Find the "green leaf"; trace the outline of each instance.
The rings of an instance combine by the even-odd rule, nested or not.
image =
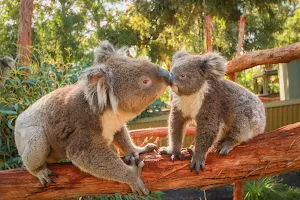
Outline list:
[[[11,115],[16,114],[17,114],[17,112],[10,110],[0,110],[0,113],[5,114]]]
[[[20,70],[26,69],[31,71],[32,72],[33,71],[31,67],[27,66],[22,66],[17,68]]]
[[[10,119],[7,124],[10,129],[14,131],[14,125],[13,127],[12,123],[14,119]]]
[[[14,106],[15,110],[18,111],[18,104],[17,102]]]

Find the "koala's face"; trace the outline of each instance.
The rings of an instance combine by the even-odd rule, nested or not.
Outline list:
[[[178,95],[190,95],[195,93],[199,91],[205,80],[205,75],[204,71],[200,68],[201,58],[200,56],[186,55],[185,56],[179,57],[174,57],[173,59],[171,72],[172,80],[171,89]]]
[[[113,92],[118,102],[118,109],[128,112],[140,113],[143,110],[153,101],[161,95],[164,91],[169,83],[169,75],[168,71],[163,69],[152,63],[146,60],[123,57],[112,56],[105,62],[107,73],[109,76],[109,85],[113,88]]]
[[[171,89],[178,95],[190,95],[195,93],[199,91],[204,83],[208,80],[214,81],[215,80],[222,77],[225,73],[225,59],[221,56],[215,53],[210,53],[202,55],[192,55],[182,51],[178,51],[173,57],[171,73],[172,80],[171,83]]]

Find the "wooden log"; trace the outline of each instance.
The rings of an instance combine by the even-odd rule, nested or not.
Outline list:
[[[183,151],[185,160],[172,162],[169,156],[162,156],[155,153],[144,155],[145,161],[145,166],[142,173],[142,177],[147,187],[151,190],[162,190],[184,188],[193,188],[198,187],[206,189],[222,185],[231,184],[238,181],[246,181],[293,170],[300,169],[300,122],[283,127],[269,133],[259,135],[251,140],[236,147],[227,156],[220,156],[214,152],[210,153],[207,158],[205,170],[198,175],[188,169],[190,161],[190,157],[186,151]],[[8,170],[0,171],[0,199],[61,199],[92,195],[99,195],[130,192],[129,186],[112,181],[100,179],[91,176],[82,172],[70,163],[48,165],[49,168],[59,175],[59,178],[54,178],[55,183],[43,188],[38,180],[23,169]],[[160,135],[166,135],[166,127],[160,130]]]
[[[300,42],[298,42],[290,45],[278,48],[254,51],[243,55],[233,59],[233,60],[227,62],[227,74],[232,74],[232,73],[241,71],[258,65],[266,64],[287,63],[294,60],[299,59],[300,59]]]

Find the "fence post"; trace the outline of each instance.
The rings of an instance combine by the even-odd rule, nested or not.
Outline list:
[[[244,198],[244,182],[240,181],[238,181],[234,183],[234,189],[233,194],[234,192],[233,196],[234,194],[234,200],[243,200]]]

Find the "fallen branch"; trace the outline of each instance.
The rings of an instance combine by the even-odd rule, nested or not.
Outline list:
[[[230,74],[244,70],[258,65],[265,64],[287,63],[294,60],[299,59],[300,59],[300,42],[298,42],[290,45],[278,48],[254,51],[235,58],[227,63],[227,74]]]
[[[229,155],[225,156],[219,156],[214,152],[210,153],[207,158],[205,170],[198,175],[188,169],[189,162],[190,158],[187,152],[184,152],[184,161],[179,161],[171,162],[169,157],[165,156],[161,156],[155,153],[144,155],[145,161],[145,165],[142,175],[143,180],[150,190],[161,190],[183,188],[191,188],[200,187],[205,189],[236,182],[250,180],[294,170],[300,169],[300,122],[295,124],[289,125],[268,133],[260,135],[248,142],[235,147]],[[60,164],[49,165],[49,168],[59,175],[59,178],[53,178],[56,184],[52,184],[45,188],[42,187],[39,181],[24,169],[20,169],[0,171],[0,199],[61,199],[92,195],[99,195],[130,192],[129,188],[126,184],[122,184],[112,181],[95,178],[82,172],[70,163]],[[167,134],[167,128],[154,129],[162,136]],[[193,128],[188,130],[192,132]]]

